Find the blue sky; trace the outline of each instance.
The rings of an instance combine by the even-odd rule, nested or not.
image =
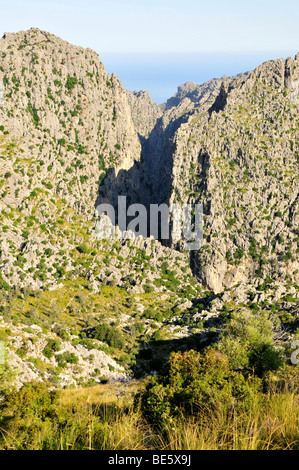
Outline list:
[[[192,80],[198,83],[226,74],[230,75],[252,69],[265,60],[292,55],[299,51],[299,0],[253,0],[245,2],[238,0],[215,0],[210,2],[199,0],[58,0],[53,1],[31,0],[0,0],[0,36],[5,32],[14,32],[28,29],[33,26],[51,32],[72,43],[96,50],[109,72],[115,72],[129,89],[149,89],[155,101],[161,102],[175,92],[176,86],[184,81]]]
[[[26,29],[35,26],[52,32],[71,42],[96,49],[99,52],[177,52],[236,51],[241,52],[291,50],[298,48],[299,38],[299,0],[253,0],[249,1],[231,0],[215,0],[210,2],[199,0],[75,0],[43,1],[39,0],[5,1],[1,0],[0,27],[2,32]]]

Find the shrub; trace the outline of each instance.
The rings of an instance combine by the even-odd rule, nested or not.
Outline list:
[[[56,326],[53,331],[63,340],[65,341],[69,341],[70,340],[70,336],[69,332],[65,329],[59,326]]]
[[[273,324],[266,314],[261,313],[255,315],[247,311],[232,312],[230,321],[226,324],[225,329],[218,344],[217,349],[228,357],[231,363],[232,367],[254,371],[261,376],[267,371],[272,370],[277,370],[282,364],[282,360],[281,353],[275,349],[273,338]]]
[[[32,105],[30,101],[28,101],[28,105],[27,110],[32,116],[35,126],[38,126],[40,118],[39,117],[36,108]]]
[[[72,77],[69,75],[68,74],[65,86],[70,92],[75,86],[78,82],[77,77]]]
[[[259,377],[263,377],[266,372],[271,371],[275,371],[279,369],[283,364],[283,357],[281,352],[275,349],[275,347],[271,344],[261,343],[256,346],[253,350],[249,352],[249,365]]]
[[[54,353],[60,350],[60,340],[50,339],[47,344],[43,350],[43,354],[48,358],[49,358],[53,357]]]
[[[153,336],[154,341],[160,341],[162,338],[161,332],[158,330],[156,331],[155,332]]]
[[[11,368],[6,364],[0,364],[0,423],[1,421],[1,402],[3,398],[5,398],[7,394],[11,391],[12,386],[12,382],[15,377],[15,374]]]
[[[241,407],[248,407],[262,386],[259,378],[250,378],[246,380],[243,374],[232,369],[227,357],[214,350],[210,350],[203,354],[192,350],[185,352],[172,353],[165,369],[162,373],[150,380],[145,390],[136,398],[140,400],[141,410],[150,420],[157,423],[162,419],[167,419],[171,416],[191,414],[198,412],[202,409],[214,409],[218,402],[225,403],[229,405],[239,403]]]
[[[55,391],[49,391],[45,383],[35,383],[26,383],[19,391],[14,391],[7,395],[7,399],[0,404],[1,424],[1,428],[7,430],[9,435],[15,433],[18,429],[18,438],[15,440],[13,448],[35,448],[35,443],[38,442],[41,429],[45,429],[50,426],[52,420],[57,418],[57,408],[59,392]]]
[[[66,365],[66,363],[74,364],[78,364],[79,360],[75,353],[65,352],[62,354],[60,354],[56,356],[56,360],[57,359],[60,366]]]
[[[9,284],[5,281],[4,280],[2,277],[1,271],[0,273],[0,290],[3,290],[1,289],[8,291],[6,290],[11,290],[11,288]]]
[[[83,244],[79,246],[78,245],[77,249],[79,252],[79,253],[83,254],[87,254],[91,251],[90,250],[87,246],[86,244]]]
[[[95,339],[105,342],[110,346],[119,349],[123,349],[125,346],[125,340],[123,334],[118,330],[105,323],[96,327],[90,332],[90,336]]]
[[[239,260],[240,259],[244,256],[244,251],[242,249],[238,248],[237,248],[234,254],[234,258]]]

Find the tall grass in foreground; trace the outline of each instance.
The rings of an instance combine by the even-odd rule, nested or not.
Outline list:
[[[265,402],[265,407],[252,410],[248,413],[235,412],[233,409],[228,412],[220,406],[212,414],[203,412],[198,418],[194,417],[178,420],[173,423],[165,424],[165,428],[161,442],[161,448],[175,450],[260,450],[291,449],[299,448],[298,415],[298,398],[293,394],[272,396]]]
[[[77,401],[68,402],[60,400],[47,416],[40,417],[38,408],[26,417],[26,413],[15,415],[13,411],[8,419],[2,418],[0,426],[0,449],[49,449],[76,450],[80,449],[115,450],[218,450],[258,450],[299,449],[298,414],[298,396],[293,391],[273,392],[268,394],[262,407],[254,404],[247,413],[218,403],[213,410],[202,408],[200,413],[185,417],[177,417],[160,423],[158,427],[150,424],[142,414],[131,405],[120,403],[88,403],[88,391]]]

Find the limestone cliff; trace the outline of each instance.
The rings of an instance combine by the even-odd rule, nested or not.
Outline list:
[[[147,138],[153,129],[156,123],[158,118],[162,117],[162,112],[158,105],[152,100],[148,91],[136,91],[132,92],[127,90],[127,96],[129,104],[131,109],[132,117],[135,127],[140,137]]]
[[[147,161],[154,160],[154,169],[151,175],[153,194],[164,194],[160,202],[203,202],[205,218],[204,237],[205,241],[203,249],[191,255],[193,268],[199,280],[217,292],[237,284],[254,282],[258,284],[262,279],[273,285],[286,280],[298,282],[298,259],[297,255],[298,225],[298,107],[299,54],[295,58],[281,59],[264,63],[253,72],[233,78],[225,77],[221,80],[212,82],[200,92],[198,87],[187,87],[166,104],[164,113],[148,140]],[[172,174],[165,192],[165,174]]]
[[[1,192],[0,207],[2,211],[1,222],[0,253],[2,275],[13,285],[30,285],[38,287],[60,278],[55,269],[62,273],[74,264],[74,256],[69,252],[87,237],[94,214],[99,185],[111,166],[117,174],[120,168],[128,170],[140,158],[141,146],[132,119],[126,91],[116,75],[108,75],[97,54],[92,50],[74,46],[49,33],[33,28],[16,34],[6,33],[0,41],[0,80],[2,93],[0,103],[0,144],[1,148],[0,169]]]

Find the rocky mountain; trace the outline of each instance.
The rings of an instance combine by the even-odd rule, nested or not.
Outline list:
[[[178,93],[164,105],[164,112],[143,147],[149,195],[144,188],[143,194],[147,194],[147,202],[186,203],[203,202],[205,219],[204,248],[196,253],[192,253],[192,268],[200,282],[217,292],[240,283],[258,283],[262,280],[279,283],[288,279],[298,284],[298,259],[297,255],[298,227],[298,116],[299,55],[294,58],[281,59],[264,63],[254,71],[234,77],[226,77],[198,86],[191,82],[179,87]]]
[[[216,335],[224,314],[232,310],[276,308],[281,323],[287,325],[285,335],[289,340],[298,319],[298,247],[299,57],[269,61],[250,72],[232,77],[222,77],[200,85],[188,82],[178,87],[178,92],[160,107],[155,104],[147,91],[132,92],[124,89],[118,77],[107,73],[96,52],[72,45],[49,33],[33,28],[17,33],[6,33],[0,41],[0,315],[0,341],[9,341],[11,364],[23,371],[23,378],[18,377],[18,385],[33,378],[65,386],[91,380],[128,380],[133,372],[140,375],[156,370],[166,357],[170,346],[153,354],[147,346],[160,340],[195,341],[204,346]],[[118,196],[127,196],[127,203],[156,204],[204,204],[204,246],[198,251],[184,252],[183,244],[152,239],[150,230],[145,238],[102,239],[97,232],[97,205],[107,201],[118,209]]]
[[[97,54],[91,50],[73,46],[48,33],[33,29],[15,34],[5,34],[0,43],[0,81],[5,88],[5,99],[0,107],[1,171],[1,203],[3,225],[1,245],[2,273],[16,284],[21,270],[26,273],[28,283],[34,284],[32,273],[41,261],[37,252],[48,252],[48,259],[62,249],[58,242],[60,235],[63,240],[63,249],[67,251],[72,243],[71,238],[79,239],[78,234],[66,232],[76,217],[83,217],[82,225],[93,218],[99,185],[107,171],[112,165],[116,175],[120,168],[129,169],[140,156],[141,147],[132,119],[126,93],[117,77],[108,75]],[[14,265],[13,258],[17,259],[18,266]]]
[[[299,55],[294,59],[281,60],[265,63],[247,76],[223,82],[220,92],[215,102],[203,119],[198,115],[189,120],[188,131],[176,137],[176,163],[173,167],[174,182],[172,198],[190,198],[186,193],[182,169],[186,169],[183,153],[191,154],[189,176],[193,184],[189,190],[196,192],[191,197],[203,200],[206,208],[205,233],[206,244],[201,252],[195,256],[194,261],[199,278],[214,290],[219,292],[224,288],[243,282],[267,278],[270,283],[289,279],[298,284],[298,261],[296,244],[298,239],[298,103]],[[204,175],[205,183],[200,183]]]

